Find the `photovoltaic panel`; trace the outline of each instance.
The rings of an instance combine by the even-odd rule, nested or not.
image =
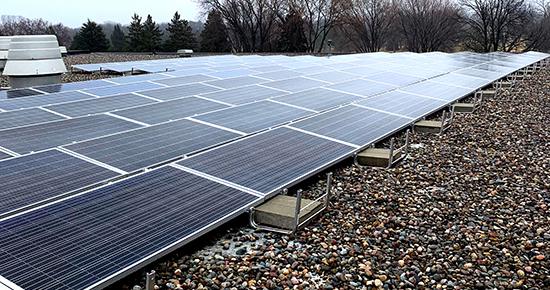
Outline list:
[[[309,67],[297,68],[292,70],[295,71],[299,73],[306,74],[306,75],[315,74],[319,73],[326,72],[334,71],[334,69],[324,66],[307,66]]]
[[[25,97],[43,94],[39,92],[31,89],[14,89],[12,90],[0,90],[0,100],[5,99],[11,99]]]
[[[471,93],[474,90],[470,89],[429,81],[419,83],[415,84],[405,87],[399,89],[402,91],[416,94],[435,98],[448,101],[453,101],[461,98]]]
[[[467,68],[469,69],[465,69],[456,71],[457,74],[461,74],[466,75],[482,78],[494,80],[497,80],[505,76],[505,74],[498,72],[496,72],[485,70],[476,69],[472,68]]]
[[[298,77],[294,78],[282,80],[264,83],[263,85],[277,89],[292,92],[296,92],[304,90],[323,86],[329,84],[326,82],[318,81],[302,77]]]
[[[424,80],[423,78],[418,77],[410,75],[393,72],[382,72],[377,74],[366,76],[365,79],[374,81],[381,82],[400,87],[412,84]]]
[[[331,83],[338,83],[360,78],[360,76],[356,74],[352,74],[338,71],[331,71],[329,72],[324,72],[316,74],[310,75],[308,75],[309,78],[313,78],[314,79]]]
[[[115,177],[119,174],[57,150],[49,150],[38,153],[23,156],[2,161],[0,161],[0,182],[2,185],[0,188],[0,217],[4,216],[8,213],[35,205],[69,193]]]
[[[197,116],[196,119],[242,132],[247,133],[251,133],[262,130],[310,115],[314,113],[310,111],[300,109],[289,106],[268,101],[262,101],[230,108]]]
[[[138,107],[116,111],[114,114],[142,122],[151,125],[192,116],[195,115],[228,107],[228,106],[218,103],[194,97],[189,97],[187,98],[179,99]]]
[[[2,160],[13,157],[13,156],[10,155],[6,153],[0,151],[0,160]]]
[[[448,74],[431,79],[431,81],[437,82],[459,86],[468,88],[472,89],[476,89],[481,88],[493,82],[493,80],[469,76],[461,74],[453,73]]]
[[[25,289],[82,289],[90,287],[104,288],[108,279],[125,275],[128,270],[145,266],[151,258],[160,257],[182,246],[206,230],[211,229],[247,210],[258,201],[257,197],[171,167],[163,167],[83,194],[0,222],[0,271],[3,277]]]
[[[52,104],[75,101],[94,98],[95,97],[76,91],[70,92],[63,92],[44,95],[29,97],[0,101],[0,109],[8,110],[12,110],[35,107],[40,106],[44,106]]]
[[[362,98],[358,96],[344,93],[322,88],[317,88],[308,90],[281,96],[281,97],[274,98],[274,100],[285,103],[318,111],[322,111],[328,109],[341,105],[349,103]]]
[[[362,77],[366,77],[366,76],[375,74],[385,71],[382,69],[369,66],[361,66],[359,67],[355,67],[341,70],[347,73],[356,74]],[[384,66],[385,69],[388,66]]]
[[[138,92],[140,94],[162,100],[168,100],[185,97],[189,96],[202,94],[221,90],[215,87],[199,83],[192,84],[182,85],[170,87]]]
[[[37,89],[44,92],[51,93],[61,92],[65,91],[85,89],[100,87],[112,86],[113,83],[103,80],[91,80],[89,81],[78,82],[68,83],[64,83],[34,87]]]
[[[290,129],[282,127],[235,142],[200,154],[179,162],[178,164],[255,190],[267,195],[307,175],[349,155],[355,148]]]
[[[8,129],[0,131],[0,146],[21,154],[25,154],[34,151],[38,151],[51,148],[58,146],[101,136],[133,129],[140,127],[139,125],[106,115],[95,115],[93,116],[63,120],[33,125],[12,129]]]
[[[388,84],[382,83],[361,79],[356,79],[358,80],[353,80],[333,85],[327,86],[327,88],[335,89],[343,92],[355,94],[367,97],[377,94],[389,91],[397,87]]]
[[[367,107],[388,112],[405,116],[415,119],[420,118],[446,105],[448,101],[445,101],[419,96],[399,91],[393,91],[379,95],[357,102],[357,104]]]
[[[248,86],[211,93],[202,95],[203,96],[214,100],[236,105],[262,100],[286,94],[286,92],[261,86],[253,85],[252,86]]]
[[[198,82],[203,82],[212,80],[216,80],[216,78],[211,77],[204,75],[198,74],[186,76],[181,77],[167,78],[159,80],[154,81],[158,83],[171,86],[175,86],[193,83]]]
[[[97,96],[107,96],[120,94],[129,93],[146,90],[160,88],[164,87],[163,85],[156,84],[149,82],[137,82],[139,83],[134,83],[121,85],[117,85],[109,87],[105,87],[89,89],[83,91]]]
[[[257,74],[253,75],[255,76],[274,81],[277,80],[281,80],[296,77],[303,75],[303,73],[300,73],[296,71],[290,70],[286,69],[288,70],[275,71]]]
[[[228,70],[224,70],[216,72],[207,73],[207,75],[220,78],[232,78],[246,76],[253,74],[258,73],[258,72],[251,69],[243,68],[238,68],[240,69]]]
[[[288,69],[287,67],[279,65],[263,65],[261,66],[254,66],[251,68],[255,71],[263,73],[283,70]]]
[[[16,110],[18,111],[0,112],[0,130],[17,127],[46,122],[64,119],[64,118],[52,113],[36,108],[30,108],[32,109]]]
[[[194,68],[192,69],[185,69],[166,72],[164,74],[176,77],[190,76],[199,74],[203,74],[213,72],[213,70],[208,68]]]
[[[139,129],[65,146],[70,150],[128,172],[132,172],[140,169],[147,168],[160,163],[169,161],[187,154],[200,150],[240,137],[240,135],[198,123],[187,120],[180,120]]]
[[[234,88],[244,86],[255,84],[263,83],[267,81],[264,79],[259,78],[251,76],[244,76],[240,77],[230,78],[219,80],[205,82],[208,84],[218,87],[226,89]]]
[[[155,101],[150,99],[131,94],[124,94],[108,97],[104,97],[91,99],[55,105],[46,107],[48,109],[67,116],[74,117],[86,116],[87,115],[107,112],[151,103],[155,103]]]
[[[346,106],[295,123],[290,126],[343,141],[360,146],[365,146],[372,143],[385,136],[411,123],[411,119],[401,117],[360,107],[352,106]]]
[[[130,76],[111,78],[110,81],[111,81],[118,84],[125,84],[139,82],[151,80],[156,80],[168,78],[170,76],[163,75],[161,74],[151,73],[149,74],[145,74]]]

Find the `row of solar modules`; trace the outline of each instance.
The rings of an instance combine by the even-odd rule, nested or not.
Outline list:
[[[328,111],[289,125],[246,138],[183,160],[184,161],[130,178],[1,222],[0,226],[8,234],[1,247],[6,254],[0,257],[0,274],[23,287],[33,289],[38,285],[51,289],[78,289],[107,283],[114,277],[175,248],[201,232],[242,211],[280,188],[350,155],[364,144],[372,142],[410,123],[413,118],[433,108],[432,100],[439,102],[439,107],[449,102],[394,91],[388,94],[372,97],[351,105]],[[379,96],[389,104],[402,104],[397,97],[411,105],[403,113],[411,114],[408,118],[395,113],[390,114],[367,108],[384,103],[375,101]],[[19,261],[31,264],[32,273],[20,274],[29,267]],[[73,156],[55,150],[51,155]],[[23,167],[32,167],[43,162],[37,162]],[[93,176],[100,173],[89,172],[86,176]],[[12,283],[4,278],[6,284]]]

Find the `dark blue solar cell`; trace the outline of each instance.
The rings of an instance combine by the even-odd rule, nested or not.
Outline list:
[[[105,115],[97,115],[93,116],[63,120],[33,125],[12,129],[0,130],[0,146],[20,154],[25,154],[34,151],[38,151],[51,148],[62,145],[85,140],[141,127],[139,125],[113,117]]]
[[[327,88],[335,89],[341,91],[348,93],[351,93],[366,97],[378,94],[389,91],[398,87],[392,85],[378,82],[361,79],[357,79],[353,80],[336,84],[334,85],[327,86]]]
[[[140,94],[162,100],[168,100],[207,93],[218,91],[221,89],[203,84],[197,83],[193,84],[182,85],[164,88],[145,91],[137,92]]]
[[[81,189],[117,176],[118,173],[93,164],[56,150],[50,150],[42,152],[23,156],[3,161],[0,161],[0,195],[0,217],[16,210],[26,208],[44,202],[53,198],[65,195],[78,189]]]
[[[23,289],[82,289],[128,274],[121,270],[144,265],[153,254],[163,256],[202,234],[203,229],[215,227],[244,212],[257,201],[257,197],[171,167],[163,167],[57,203],[0,222],[0,274]],[[109,284],[102,284],[96,287],[103,288]]]
[[[198,123],[187,120],[181,120],[126,132],[71,145],[66,148],[83,155],[129,172],[145,168],[174,159],[193,152],[197,151],[240,137],[240,135]]]
[[[447,84],[440,83],[428,81],[418,83],[405,87],[400,88],[402,91],[430,97],[439,99],[443,100],[452,101],[456,100],[468,95],[474,91],[474,89],[455,86]]]
[[[126,84],[120,85],[116,85],[108,87],[94,88],[85,90],[83,91],[97,96],[107,96],[134,92],[152,89],[160,88],[165,87],[161,85],[148,82],[139,82],[137,83]]]
[[[204,97],[218,101],[236,105],[243,104],[256,101],[263,100],[273,97],[280,96],[287,93],[282,91],[255,85],[250,86],[240,87],[239,88],[224,90],[206,94],[203,95]]]
[[[212,80],[216,80],[216,78],[211,77],[204,75],[199,74],[197,75],[191,75],[179,77],[167,78],[161,80],[157,80],[154,82],[159,83],[166,85],[173,86],[188,84],[192,83],[208,81]]]
[[[0,160],[1,160],[13,157],[13,156],[10,155],[6,153],[0,151]]]
[[[362,98],[358,96],[323,88],[318,88],[290,94],[275,98],[273,100],[289,104],[314,110],[321,111],[351,102]]]
[[[146,98],[132,94],[124,94],[108,97],[104,97],[61,104],[45,107],[48,109],[67,116],[74,117],[86,116],[87,115],[107,112],[152,103],[156,103],[156,101],[148,98]]]
[[[184,166],[250,188],[265,194],[270,194],[290,184],[298,179],[309,175],[350,155],[355,148],[283,127],[262,133],[192,157],[178,163]]]
[[[103,80],[92,80],[88,81],[80,82],[67,83],[63,83],[51,85],[42,86],[34,87],[34,88],[47,93],[53,93],[65,91],[85,89],[101,87],[112,86],[113,83]]]
[[[0,109],[8,110],[12,110],[35,107],[61,103],[81,100],[88,99],[92,99],[95,97],[76,91],[71,92],[63,92],[43,95],[21,98],[0,101]]]
[[[37,95],[43,94],[39,92],[31,89],[15,89],[13,90],[0,90],[0,100],[5,99],[12,99]]]
[[[65,119],[58,115],[36,108],[32,108],[28,109],[14,111],[4,112],[0,112],[0,130],[5,129],[17,127],[46,122]]]

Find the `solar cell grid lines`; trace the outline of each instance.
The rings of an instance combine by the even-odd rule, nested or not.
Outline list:
[[[202,96],[218,101],[235,105],[238,105],[280,96],[286,94],[286,92],[279,90],[257,85],[250,85],[252,86],[247,86],[210,93],[202,95]]]
[[[364,77],[365,79],[384,83],[400,87],[419,82],[424,80],[424,78],[406,74],[402,74],[394,72],[382,72]]]
[[[24,97],[37,95],[41,95],[42,93],[35,90],[29,89],[16,89],[12,90],[4,90],[0,91],[0,100],[7,99],[12,99]]]
[[[66,146],[66,148],[77,153],[120,169],[129,172],[150,167],[182,156],[200,150],[234,139],[241,136],[230,132],[187,120],[180,120],[139,129]]]
[[[0,112],[0,130],[17,127],[46,122],[65,119],[58,115],[36,108],[32,108],[30,109],[25,109],[16,111]]]
[[[170,86],[175,86],[188,84],[198,82],[203,82],[212,80],[216,80],[216,78],[207,76],[205,75],[197,74],[193,74],[195,75],[191,75],[180,77],[165,78],[163,79],[155,80],[155,83],[158,83]]]
[[[113,112],[113,114],[151,125],[184,118],[203,113],[225,108],[229,106],[195,97],[187,97],[185,98],[172,100],[143,106],[126,109]]]
[[[12,110],[35,107],[67,102],[75,101],[95,98],[92,96],[76,91],[70,91],[66,92],[63,92],[44,95],[21,98],[0,101],[0,109],[8,110]]]
[[[303,75],[303,73],[291,70],[283,70],[279,71],[273,71],[264,73],[256,74],[254,76],[266,79],[276,81],[274,80],[279,80],[291,78],[296,77]]]
[[[258,198],[254,196],[171,167],[164,167],[98,189],[40,209],[0,222],[0,249],[0,274],[24,289],[83,289],[102,282],[119,272],[137,265],[148,258],[164,254],[187,243],[191,239],[200,235],[201,230],[217,226],[220,220],[232,218],[248,209]],[[21,271],[22,261],[26,262],[25,266],[29,271]]]
[[[49,150],[42,152],[23,156],[3,161],[0,161],[0,183],[3,185],[0,188],[0,217],[19,209],[26,208],[31,206],[58,196],[65,195],[73,191],[90,186],[99,182],[107,180],[118,175],[117,173],[64,153],[57,150]]]
[[[201,115],[194,118],[199,120],[239,131],[246,133],[251,133],[269,128],[313,114],[314,112],[292,107],[286,105],[268,101],[261,101],[253,103]]]
[[[0,130],[0,146],[20,154],[25,154],[30,152],[43,150],[70,143],[84,140],[137,128],[139,125],[113,117],[104,115],[96,115],[92,116],[44,123],[12,129]]]
[[[468,88],[473,89],[481,88],[485,86],[490,84],[492,81],[488,79],[481,78],[465,75],[453,73],[448,74],[431,79],[431,81],[437,82],[459,86]]]
[[[290,92],[296,92],[308,89],[319,87],[329,83],[302,77],[297,77],[283,80],[264,83],[263,85],[277,89]]]
[[[367,80],[363,79],[357,79],[353,80],[328,86],[325,87],[341,91],[347,93],[359,95],[366,97],[389,91],[398,87],[389,84],[372,81]]]
[[[379,95],[357,102],[356,104],[370,108],[384,111],[390,113],[398,114],[412,118],[417,119],[438,109],[447,104],[446,101],[423,97],[399,91],[393,91]]]
[[[343,72],[335,71],[329,71],[311,75],[308,75],[308,77],[314,79],[331,83],[338,83],[360,78],[360,76],[356,74],[352,74]]]
[[[362,147],[377,141],[382,137],[403,127],[411,123],[411,119],[406,118],[354,106],[345,106],[295,123],[290,126],[321,135],[326,136]]]
[[[134,83],[121,85],[117,85],[106,87],[95,88],[83,90],[85,92],[97,96],[107,96],[119,94],[130,93],[137,91],[147,90],[152,89],[165,87],[161,85],[148,82],[137,82],[139,83]]]
[[[14,157],[10,155],[1,151],[0,152],[0,160],[9,159],[7,158],[11,158]]]
[[[220,89],[215,87],[199,83],[195,83],[193,84],[189,84],[169,87],[151,90],[143,91],[138,92],[139,94],[155,98],[161,100],[168,100],[180,98],[189,96],[202,94],[212,92],[219,91]]]
[[[471,89],[445,84],[435,82],[431,81],[427,81],[415,84],[405,87],[399,89],[402,91],[425,96],[439,99],[449,101],[453,101],[463,97],[471,93],[473,90]]]
[[[243,76],[241,77],[228,78],[224,79],[205,82],[207,84],[226,89],[234,88],[244,86],[263,83],[269,81],[261,78],[250,76]]]
[[[313,89],[285,95],[279,97],[273,98],[273,100],[317,111],[321,111],[362,99],[360,96],[344,93],[322,88]]]
[[[84,89],[100,87],[112,86],[113,83],[103,80],[92,80],[83,82],[66,83],[58,84],[43,86],[38,86],[34,88],[47,93],[53,93],[66,91]]]
[[[77,117],[112,111],[125,108],[143,105],[156,102],[156,101],[133,94],[124,94],[107,97],[104,97],[91,99],[60,104],[44,107],[50,110],[66,116]]]
[[[263,193],[267,195],[278,189],[336,161],[349,155],[355,148],[290,129],[282,127],[235,142],[200,154],[179,162],[178,164]]]

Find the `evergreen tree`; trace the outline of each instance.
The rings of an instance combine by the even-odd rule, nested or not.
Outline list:
[[[307,41],[305,36],[304,27],[304,21],[301,14],[297,11],[295,9],[291,9],[285,18],[282,24],[282,28],[281,37],[279,41],[279,50],[287,52],[305,52],[307,48],[306,45]]]
[[[92,52],[102,51],[106,51],[109,47],[109,43],[101,26],[94,22],[88,19],[88,21],[82,25],[79,31],[75,36],[72,44],[70,49],[77,50],[88,50]]]
[[[126,39],[126,37],[120,25],[118,24],[114,26],[114,29],[110,37],[111,43],[111,50],[114,51],[125,51],[127,46]]]
[[[162,33],[159,26],[154,22],[151,15],[148,15],[146,20],[143,24],[143,32],[142,39],[143,47],[144,51],[156,51],[160,48]]]
[[[181,15],[177,11],[168,25],[167,31],[169,32],[169,37],[165,43],[165,51],[176,51],[179,49],[196,49],[197,44],[196,41],[195,36],[187,20],[181,19]]]
[[[216,10],[213,10],[209,12],[206,22],[205,21],[204,28],[201,34],[201,51],[210,52],[226,52],[230,50],[231,46],[228,40],[228,36],[227,29],[223,21],[222,16],[220,12]]]
[[[143,36],[144,26],[142,23],[142,18],[135,13],[132,17],[132,21],[130,24],[127,39],[128,37],[128,47],[130,51],[143,51],[144,49]]]

